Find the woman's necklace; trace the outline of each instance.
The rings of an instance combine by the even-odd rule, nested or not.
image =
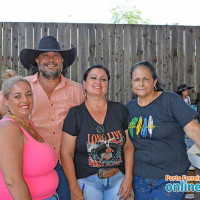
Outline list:
[[[28,123],[18,117],[14,115],[12,115],[8,113],[8,116],[18,122],[21,123],[21,124],[29,129],[34,136],[35,134],[31,127],[32,127],[29,121]]]

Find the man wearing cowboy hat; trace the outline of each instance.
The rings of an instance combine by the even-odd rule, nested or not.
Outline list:
[[[74,61],[76,57],[76,47],[69,50],[61,50],[60,46],[56,39],[52,36],[45,36],[40,40],[39,44],[38,49],[23,49],[20,53],[20,60],[23,65],[32,75],[27,77],[31,85],[33,93],[34,103],[32,113],[32,120],[38,131],[43,138],[47,142],[55,149],[60,157],[60,148],[63,122],[70,108],[77,105],[81,104],[84,100],[83,89],[80,84],[68,79],[62,76],[66,74],[66,70]],[[66,200],[70,199],[70,193],[68,183],[63,171],[62,167],[59,162],[56,168],[56,170],[59,176],[59,184],[57,192],[61,200]]]

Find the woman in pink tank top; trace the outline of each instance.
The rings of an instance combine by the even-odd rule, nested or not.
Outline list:
[[[7,111],[7,113],[0,122],[0,196],[0,200],[10,200],[14,199],[19,200],[30,200],[55,199],[59,199],[56,193],[56,189],[58,185],[58,175],[54,169],[58,161],[58,156],[52,147],[44,141],[42,137],[38,133],[30,119],[33,102],[31,87],[27,80],[18,76],[7,79],[3,84],[2,91],[4,97],[3,104]]]

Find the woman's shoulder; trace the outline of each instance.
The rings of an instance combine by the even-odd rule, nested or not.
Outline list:
[[[4,118],[0,120],[0,133],[2,134],[6,134],[16,136],[18,137],[19,135],[23,136],[22,130],[21,129],[18,123],[15,121],[11,119],[7,118]]]
[[[129,102],[125,104],[125,107],[128,109],[132,107],[137,105],[137,98],[130,100]]]
[[[170,91],[163,91],[162,94],[162,98],[168,100],[172,100],[172,101],[177,99],[178,98],[182,99],[182,97],[178,94],[174,92]]]
[[[82,104],[72,107],[68,110],[71,112],[76,112],[74,113],[79,112],[85,107],[85,102],[82,103]]]
[[[120,109],[118,108],[125,109],[126,109],[124,104],[120,103],[122,102],[108,101],[108,106],[113,108],[117,108]]]

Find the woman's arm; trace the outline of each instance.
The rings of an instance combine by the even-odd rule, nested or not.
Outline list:
[[[200,148],[200,127],[199,123],[198,123],[193,119],[192,121],[187,124],[184,128],[184,130],[190,139],[192,139]]]
[[[7,121],[6,122],[2,122],[0,125],[0,169],[2,173],[4,181],[13,199],[18,200],[30,200],[32,199],[27,185],[24,179],[23,174],[23,152],[25,140],[25,138],[19,127],[15,122]]]
[[[133,169],[133,164],[134,162],[133,157],[134,147],[130,139],[128,134],[128,130],[126,130],[126,142],[124,147],[124,151],[125,167],[125,177],[120,187],[119,194],[121,198],[125,200],[131,193],[132,189],[132,185]]]
[[[74,136],[72,136],[64,132],[63,133],[61,143],[61,163],[66,176],[67,177],[71,193],[71,200],[83,200],[83,196],[81,191],[77,183],[75,171],[74,161],[73,160],[75,147],[76,137]]]

